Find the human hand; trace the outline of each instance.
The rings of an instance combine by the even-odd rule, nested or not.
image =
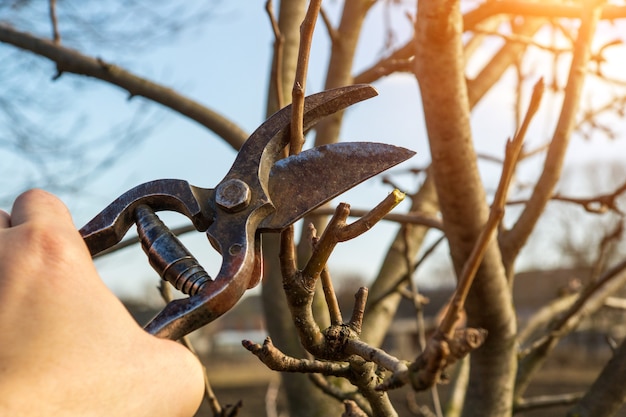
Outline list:
[[[121,303],[105,286],[98,275],[87,248],[72,222],[69,212],[57,198],[41,190],[32,190],[22,195],[15,201],[11,215],[0,210],[0,415],[29,416],[193,416],[202,398],[203,378],[201,366],[196,357],[178,343],[153,337],[138,326]]]

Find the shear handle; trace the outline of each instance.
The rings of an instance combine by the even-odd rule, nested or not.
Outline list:
[[[212,198],[213,190],[196,187],[183,180],[169,179],[163,179],[149,182],[139,185],[126,192],[115,200],[81,229],[80,233],[88,247],[92,256],[119,243],[128,230],[135,222],[135,209],[142,204],[147,205],[155,211],[161,211],[166,210],[178,212],[188,217],[199,231],[206,231],[214,218],[208,203]]]
[[[232,308],[256,278],[262,276],[262,258],[260,240],[260,234],[256,232],[258,225],[267,214],[271,207],[267,205],[262,205],[253,211],[231,218],[227,221],[215,221],[207,232],[212,244],[222,255],[223,259],[220,271],[214,281],[209,281],[203,284],[196,294],[189,297],[172,301],[145,327],[146,331],[158,337],[176,340],[214,320]]]

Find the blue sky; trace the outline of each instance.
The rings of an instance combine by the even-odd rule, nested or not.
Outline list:
[[[104,59],[121,64],[141,75],[176,89],[218,111],[250,132],[263,121],[273,39],[263,1],[246,0],[241,2],[224,2],[206,26],[181,36],[176,42],[126,55],[101,55]],[[81,226],[118,195],[140,183],[160,178],[179,178],[201,187],[212,187],[221,179],[234,159],[235,152],[212,133],[195,123],[156,106],[149,106],[155,120],[160,121],[150,133],[149,139],[119,157],[119,163],[96,181],[87,185],[84,193],[63,196],[73,213],[77,226]],[[416,81],[411,75],[399,74],[381,80],[375,84],[381,95],[356,106],[346,115],[342,140],[376,141],[405,146],[418,152],[417,156],[400,167],[424,166],[429,158]],[[514,81],[510,72],[502,81],[503,88],[490,93],[476,109],[472,119],[477,151],[501,156],[506,138],[512,135],[512,91],[505,88]],[[82,81],[68,111],[68,122],[78,110],[90,113],[92,132],[115,123],[142,108],[143,99],[128,100],[123,91],[94,80]],[[382,222],[372,231],[353,241],[339,246],[330,261],[331,268],[338,275],[354,271],[368,279],[372,279],[398,226]],[[97,265],[107,284],[122,296],[138,296],[148,287],[154,287],[159,283],[140,249],[133,248],[97,261]],[[359,45],[355,72],[370,65],[381,54],[383,21],[379,8],[372,13],[365,26],[367,34]],[[306,93],[321,91],[328,56],[328,37],[319,20],[312,54]],[[578,137],[572,142],[571,161],[584,160],[592,154],[599,157],[626,155],[624,140],[611,142],[604,138],[586,142]],[[391,191],[378,180],[372,180],[339,198],[357,208],[373,207]],[[201,233],[186,236],[182,239],[211,272],[218,270],[220,260]],[[534,144],[544,143],[551,134],[552,122],[538,119],[527,140]],[[65,75],[58,81],[41,80],[41,84],[52,90],[73,90],[76,77]],[[484,164],[482,172],[488,185],[495,185],[499,172],[499,166]],[[537,175],[541,160],[522,165],[520,175],[530,180]],[[409,23],[402,14],[392,17],[401,37],[409,35]],[[559,103],[557,98],[544,100],[542,108],[548,119],[555,116]],[[328,1],[325,8],[336,23],[342,1]],[[539,53],[531,72],[537,76],[546,76]],[[164,215],[164,219],[173,227],[185,220],[178,215]],[[399,177],[399,182],[414,190],[415,184],[406,177]],[[623,122],[617,120],[616,128],[624,133]],[[98,51],[86,51],[99,57]]]

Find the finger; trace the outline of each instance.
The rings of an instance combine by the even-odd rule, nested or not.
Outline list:
[[[58,224],[66,222],[73,224],[69,211],[65,205],[58,198],[51,194],[42,190],[34,189],[24,193],[17,198],[14,203],[11,215],[11,226],[16,226],[31,220],[49,220]]]
[[[0,210],[0,229],[6,228],[10,227],[10,217],[8,213],[2,210]]]

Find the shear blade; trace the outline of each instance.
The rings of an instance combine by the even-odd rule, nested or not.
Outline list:
[[[270,172],[269,183],[269,195],[276,212],[261,223],[258,230],[282,230],[316,208],[360,183],[412,157],[416,153],[407,149],[385,144],[366,142],[350,142],[320,146],[280,160],[275,163]]]

